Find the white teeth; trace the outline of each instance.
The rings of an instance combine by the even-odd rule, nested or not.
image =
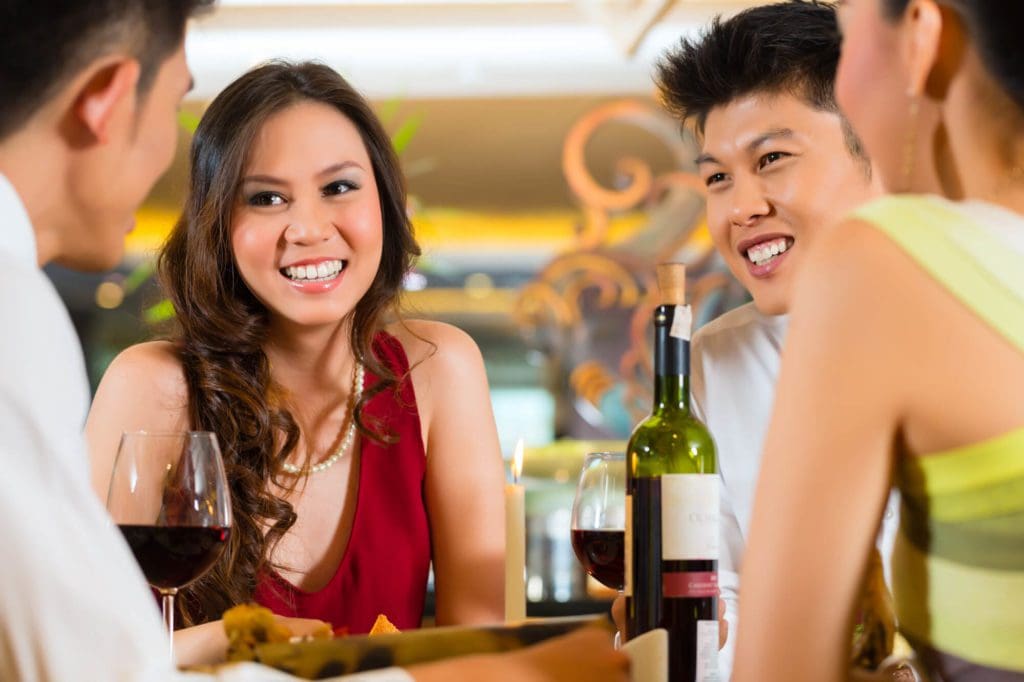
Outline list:
[[[344,267],[343,261],[339,260],[323,261],[316,265],[308,265],[290,266],[283,269],[284,274],[292,280],[300,281],[323,280],[333,279]]]
[[[756,265],[762,265],[770,261],[778,255],[787,251],[787,238],[780,238],[769,242],[756,245],[747,250],[747,258]]]

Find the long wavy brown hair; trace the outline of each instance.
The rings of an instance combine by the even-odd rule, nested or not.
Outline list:
[[[357,126],[371,160],[378,189],[383,221],[383,253],[376,277],[351,314],[350,341],[355,356],[378,380],[361,399],[353,412],[361,433],[370,437],[388,439],[365,422],[362,409],[374,394],[397,387],[400,378],[376,358],[371,344],[387,313],[395,311],[402,281],[419,251],[406,210],[406,188],[396,155],[384,128],[364,98],[335,71],[319,63],[272,62],[249,71],[218,95],[203,116],[192,142],[190,182],[184,210],[157,259],[159,279],[177,314],[172,339],[184,369],[189,399],[189,415],[192,428],[216,432],[221,445],[232,497],[233,528],[227,549],[213,569],[182,592],[178,600],[181,625],[191,625],[219,618],[226,608],[251,600],[260,574],[269,568],[272,548],[297,519],[291,503],[269,492],[269,482],[281,485],[281,465],[295,448],[301,432],[282,399],[283,392],[273,379],[263,346],[267,338],[269,313],[243,282],[231,250],[230,227],[248,157],[260,129],[271,116],[302,101],[314,101],[333,107]]]

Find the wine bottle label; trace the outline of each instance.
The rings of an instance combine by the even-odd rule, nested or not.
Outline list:
[[[718,561],[719,555],[719,484],[717,474],[665,474],[661,478],[662,512],[662,558],[667,561],[708,560]]]
[[[625,499],[624,551],[624,581],[623,594],[627,597],[632,597],[633,591],[633,566],[634,558],[633,554],[632,503],[632,495],[626,494]]]
[[[696,669],[695,682],[718,682],[718,661],[719,623],[715,620],[703,620],[697,622],[696,637]]]
[[[686,341],[690,341],[692,328],[692,311],[689,305],[677,306],[674,309],[673,321],[669,332],[672,337]]]
[[[718,586],[717,571],[699,572],[666,572],[662,574],[662,593],[665,598],[701,598],[716,597],[718,593]]]

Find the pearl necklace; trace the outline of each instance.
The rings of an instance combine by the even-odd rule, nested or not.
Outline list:
[[[332,467],[353,445],[357,429],[356,421],[354,415],[354,409],[362,396],[365,373],[363,366],[357,362],[354,376],[353,391],[350,403],[349,422],[347,429],[339,447],[330,457],[316,464],[306,467],[302,467],[286,462],[282,464],[282,468],[286,473],[294,475],[319,473]]]

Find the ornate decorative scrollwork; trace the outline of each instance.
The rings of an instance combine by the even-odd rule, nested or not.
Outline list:
[[[521,292],[513,313],[529,344],[545,354],[551,376],[549,384],[560,404],[557,434],[577,436],[623,436],[621,424],[632,424],[649,408],[652,370],[649,338],[650,314],[657,302],[653,274],[655,262],[680,259],[689,264],[691,302],[698,314],[715,293],[729,286],[730,278],[715,265],[713,250],[704,228],[703,211],[704,184],[688,169],[695,154],[693,144],[682,137],[676,121],[652,104],[629,100],[608,103],[589,112],[576,122],[567,135],[563,149],[563,172],[581,207],[581,225],[574,247],[552,259]],[[585,160],[585,147],[597,130],[612,122],[624,123],[644,129],[666,145],[677,167],[657,175],[649,163],[628,155],[617,162],[616,170],[629,181],[619,189],[605,188],[591,175]],[[643,213],[642,226],[625,240],[612,243],[609,231],[615,217],[628,211]],[[618,410],[620,419],[612,419],[608,412]],[[599,433],[580,433],[580,429],[596,429]]]
[[[622,100],[603,105],[587,113],[573,125],[566,138],[563,148],[563,172],[570,187],[583,207],[585,223],[580,235],[580,248],[595,248],[605,243],[611,214],[632,209],[660,195],[666,187],[673,184],[680,185],[682,176],[693,175],[681,170],[656,179],[649,163],[628,155],[617,162],[616,169],[619,174],[630,179],[628,184],[620,189],[605,188],[593,178],[586,164],[585,153],[587,142],[599,128],[611,122],[627,123],[648,131],[665,143],[682,169],[692,157],[692,148],[681,139],[678,127],[668,115],[644,103],[634,100]],[[704,192],[698,177],[692,176],[694,181],[690,186]]]

